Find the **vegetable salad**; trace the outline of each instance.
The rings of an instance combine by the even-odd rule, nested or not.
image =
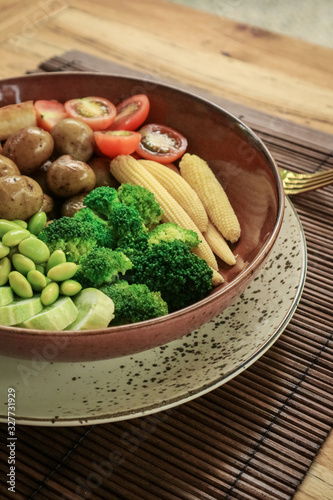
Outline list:
[[[224,281],[218,270],[216,255],[231,266],[237,261],[224,237],[224,228],[218,227],[201,188],[212,173],[205,161],[187,153],[187,140],[181,133],[166,126],[148,123],[150,104],[146,95],[135,95],[115,106],[106,98],[86,97],[61,103],[53,100],[30,102],[0,108],[0,137],[2,141],[0,160],[0,196],[3,201],[0,211],[0,324],[41,329],[90,329],[136,322],[161,316],[190,305],[207,296],[213,288]],[[184,169],[199,167],[204,173],[191,186],[191,178],[182,177],[182,163]],[[218,205],[222,189],[216,178],[209,188]],[[235,232],[234,243],[240,236],[240,227]],[[235,215],[233,220],[224,224],[239,224]],[[11,122],[8,133],[2,123]],[[60,313],[66,320],[59,322],[56,318]],[[227,196],[222,196],[224,207],[228,204]],[[179,161],[180,170],[172,162]]]

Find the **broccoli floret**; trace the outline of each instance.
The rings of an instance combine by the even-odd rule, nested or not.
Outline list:
[[[151,231],[149,235],[148,242],[149,245],[154,244],[158,244],[163,241],[170,242],[176,239],[182,242],[191,249],[198,246],[200,242],[198,235],[195,231],[184,228],[175,223],[169,222],[161,224]]]
[[[108,222],[97,215],[94,211],[87,207],[82,209],[75,213],[74,218],[81,221],[90,226],[95,238],[98,245],[104,246],[110,248],[115,248],[115,240],[113,228],[109,226]]]
[[[103,247],[96,247],[87,254],[82,256],[79,263],[79,268],[75,277],[84,287],[96,287],[113,282],[118,278],[120,274],[125,274],[126,271],[132,268],[132,264],[129,258],[125,256],[122,252]]]
[[[125,254],[130,256],[127,252],[131,253],[135,250],[140,251],[146,248],[148,236],[147,229],[144,225],[138,211],[133,207],[121,204],[113,207],[112,214],[110,218],[110,223],[114,229],[117,248],[122,250]]]
[[[107,219],[109,218],[115,205],[120,204],[118,197],[117,191],[115,188],[107,186],[101,186],[92,190],[84,199],[84,205],[94,211],[98,215]]]
[[[78,263],[82,255],[86,254],[90,251],[97,245],[96,240],[89,226],[83,222],[70,217],[64,217],[66,216],[54,220],[39,233],[38,238],[44,242],[48,247],[51,253],[56,250],[60,249],[64,251],[67,261]]]
[[[114,284],[102,286],[101,290],[112,299],[115,305],[114,318],[109,326],[138,322],[157,317],[162,316],[168,313],[168,308],[166,303],[162,298],[160,292],[152,292],[145,284],[130,284],[123,280]]]
[[[172,242],[161,242],[157,244],[150,245],[145,252],[137,253],[132,256],[133,267],[126,279],[131,283],[141,283],[146,284],[151,291],[160,291],[162,297],[168,304],[169,312],[175,311],[192,304],[199,300],[203,299],[212,289],[212,279],[213,271],[208,265],[205,260],[192,253],[188,247],[182,242],[174,239]]]
[[[158,224],[162,215],[162,211],[152,192],[141,186],[127,183],[121,185],[118,190],[118,197],[121,202],[127,206],[131,206],[137,209],[146,227],[150,230]]]

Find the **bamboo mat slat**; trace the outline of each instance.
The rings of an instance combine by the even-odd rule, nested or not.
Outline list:
[[[49,500],[64,499],[184,500],[291,500],[333,425],[333,393],[332,389],[333,347],[332,329],[333,293],[332,277],[333,273],[332,243],[333,237],[333,185],[314,193],[309,193],[292,199],[304,228],[308,250],[308,276],[303,294],[296,313],[280,338],[256,363],[225,385],[199,398],[175,408],[146,417],[95,426],[63,428],[31,427],[17,427],[17,499]],[[264,114],[230,103],[221,102],[253,128],[266,144],[280,166],[300,171],[311,172],[333,167],[332,137],[272,117],[270,122]],[[118,65],[82,54],[70,52],[41,64],[37,71],[104,71],[132,74],[129,70]],[[1,474],[7,472],[6,453],[0,450]],[[0,485],[0,498],[11,498],[3,481]],[[5,443],[7,429],[3,424],[0,428],[1,443]],[[268,123],[275,124],[270,130]]]

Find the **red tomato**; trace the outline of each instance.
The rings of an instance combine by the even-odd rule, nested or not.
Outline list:
[[[130,130],[134,131],[145,121],[148,115],[150,107],[150,104],[147,96],[143,94],[138,94],[124,100],[116,107],[117,111],[117,115],[115,119],[110,128],[112,130]]]
[[[49,132],[56,123],[60,120],[67,117],[67,115],[63,104],[55,100],[38,100],[34,103],[34,107],[36,114],[37,126]]]
[[[163,125],[154,124],[150,124],[140,128],[141,140],[139,146],[136,150],[139,155],[143,158],[165,164],[166,163],[170,163],[181,157],[187,149],[187,141],[185,137],[174,129]]]
[[[64,105],[68,117],[79,119],[89,125],[94,130],[103,130],[108,128],[114,121],[116,114],[116,108],[109,100],[98,97],[86,97],[84,98],[68,100]]]
[[[118,155],[128,155],[133,153],[137,148],[140,142],[141,137],[140,133],[132,131],[120,130],[116,130],[114,131],[100,131],[94,132],[94,136],[96,144],[99,150],[105,155],[112,158]]]

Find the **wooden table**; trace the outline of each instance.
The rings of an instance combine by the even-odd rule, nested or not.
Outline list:
[[[37,0],[1,0],[0,47],[1,55],[0,78],[20,75],[38,66],[41,61],[69,50],[76,49],[147,72],[153,76],[158,74],[211,91],[225,98],[287,120],[333,134],[333,50],[314,45],[161,0],[110,0],[48,0],[44,2]],[[333,498],[333,467],[331,457],[333,453],[333,434],[330,435],[296,494],[295,500],[329,500]]]

